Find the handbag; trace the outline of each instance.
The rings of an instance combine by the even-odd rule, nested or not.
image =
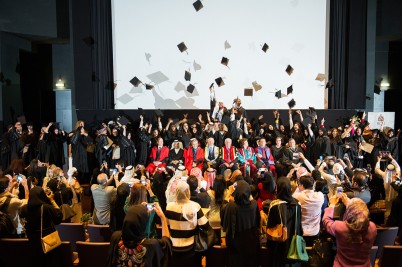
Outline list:
[[[67,204],[63,204],[63,201],[61,191],[59,191],[60,193],[60,197],[62,205],[61,204],[60,209],[62,212],[62,221],[65,221],[70,219],[76,215],[76,212]]]
[[[40,228],[41,236],[41,241],[43,252],[46,254],[52,250],[60,246],[61,244],[61,240],[59,236],[58,231],[56,230],[50,234],[43,237],[42,238],[43,218],[43,204],[41,207],[41,230]]]
[[[305,241],[303,237],[299,235],[297,235],[297,228],[298,224],[297,215],[297,211],[298,207],[296,205],[295,232],[292,238],[288,252],[287,257],[287,259],[292,260],[299,261],[308,262],[309,258],[309,257],[306,250],[306,245]]]
[[[287,228],[283,223],[283,222],[280,210],[278,206],[278,210],[280,217],[280,219],[281,223],[274,226],[275,227],[268,228],[267,226],[266,231],[267,235],[267,239],[274,241],[281,242],[285,242],[288,238]],[[288,203],[285,201],[274,200],[271,204],[268,213],[268,221],[271,208],[276,205],[279,205],[283,203]]]
[[[370,213],[382,213],[386,212],[386,205],[385,200],[378,200],[376,201],[371,205],[369,209]]]
[[[212,227],[211,227],[208,222],[208,227],[209,228],[205,229],[198,227],[198,232],[194,237],[194,251],[199,252],[203,252],[207,250],[211,247],[218,243],[218,239]]]

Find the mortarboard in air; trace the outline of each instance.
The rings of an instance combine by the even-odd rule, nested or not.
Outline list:
[[[251,88],[245,88],[244,91],[244,96],[253,96],[253,89]]]
[[[225,85],[225,84],[222,78],[220,77],[219,77],[215,79],[216,84],[217,82],[218,87],[220,87],[224,85]]]
[[[163,117],[164,116],[163,112],[159,109],[155,110],[155,113],[157,117]]]
[[[289,108],[293,108],[296,104],[295,100],[293,99],[289,101],[288,104]]]
[[[181,42],[181,43],[177,45],[177,46],[181,53],[182,52],[187,52],[187,48],[185,44],[183,43],[185,42]]]
[[[293,68],[291,65],[288,65],[285,71],[286,71],[286,73],[290,76],[293,72],[294,69]]]
[[[187,81],[190,81],[191,79],[191,73],[189,71],[185,71],[184,79]]]
[[[269,47],[267,43],[264,43],[263,47],[262,45],[262,50],[266,53],[268,51]]]
[[[281,90],[279,90],[275,92],[275,97],[279,99],[282,97]]]
[[[227,39],[224,44],[225,51],[226,49],[230,49],[231,47],[232,46],[228,43]]]
[[[358,111],[357,114],[358,117],[361,118],[363,117],[364,111]]]
[[[125,116],[122,116],[118,118],[118,122],[122,125],[126,125],[130,122],[129,121]]]
[[[211,83],[210,87],[208,88],[210,89],[214,88],[214,83]]]
[[[154,85],[148,84],[146,82],[145,86],[147,90],[152,90],[154,87]]]
[[[228,65],[229,59],[225,57],[222,57],[221,64],[222,64],[228,67]]]
[[[135,87],[137,87],[141,84],[143,83],[135,76],[135,77],[130,80],[130,83]]]
[[[335,83],[334,83],[333,79],[330,79],[327,83],[325,87],[326,88],[330,89],[330,88],[334,87]]]
[[[195,9],[197,12],[203,8],[203,5],[201,1],[199,0],[197,0],[197,1],[193,3],[193,5]]]
[[[287,87],[287,95],[291,94],[292,92],[293,94],[293,85],[289,85],[291,86]]]
[[[310,117],[305,118],[303,119],[302,124],[306,127],[309,125],[307,124],[312,124],[312,118]]]
[[[314,107],[309,107],[309,109],[306,113],[307,117],[309,117],[313,119],[314,119],[316,115],[316,111]]]
[[[192,94],[195,89],[195,86],[193,84],[189,84],[187,87],[187,91]]]
[[[258,91],[262,89],[262,86],[255,81],[251,83],[253,84],[252,85],[255,91]]]
[[[318,73],[316,78],[314,79],[320,81],[321,81],[321,82],[325,80],[325,74],[319,73]]]
[[[374,87],[374,93],[379,95],[381,93],[381,89],[379,85],[375,84]]]

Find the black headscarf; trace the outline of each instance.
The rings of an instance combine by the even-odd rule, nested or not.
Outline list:
[[[115,208],[118,209],[123,209],[124,207],[126,198],[129,196],[130,192],[130,186],[126,183],[121,183],[117,188],[116,197]]]
[[[133,249],[143,240],[145,236],[145,232],[148,219],[148,212],[146,206],[142,205],[134,205],[129,208],[126,214],[123,224],[122,231],[122,239],[125,247]]]
[[[250,185],[246,182],[243,180],[239,180],[241,181],[237,181],[237,185],[236,189],[233,193],[232,196],[234,197],[234,201],[240,206],[250,205],[250,198],[251,192]]]
[[[44,191],[42,188],[43,187],[35,186],[29,191],[28,208],[29,209],[34,208],[43,204],[51,204]]]
[[[277,199],[279,199],[285,201],[289,203],[293,201],[293,199],[291,189],[290,181],[288,178],[284,177],[280,177],[277,182]]]

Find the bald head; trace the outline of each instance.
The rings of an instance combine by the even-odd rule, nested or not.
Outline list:
[[[107,179],[108,179],[106,174],[104,173],[102,173],[97,176],[97,180],[98,184],[102,184],[106,183]]]

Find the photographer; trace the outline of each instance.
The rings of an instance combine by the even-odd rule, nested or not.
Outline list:
[[[358,198],[362,199],[367,205],[370,202],[371,198],[371,194],[369,190],[367,190],[368,188],[367,184],[368,174],[365,170],[361,169],[356,169],[353,174],[352,181],[351,182],[347,176],[345,176],[345,180],[344,184],[346,188],[347,188],[352,191],[345,192],[349,199],[350,198]]]

